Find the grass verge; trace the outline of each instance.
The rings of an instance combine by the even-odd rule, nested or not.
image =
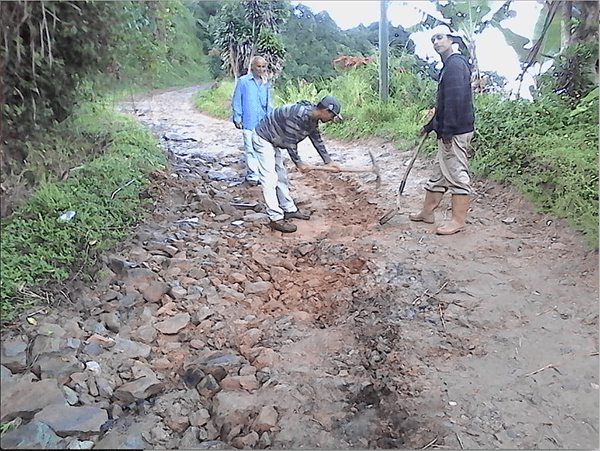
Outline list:
[[[73,121],[59,126],[69,128],[69,139],[64,138],[65,130],[57,129],[47,141],[52,143],[52,150],[55,155],[62,145],[65,156],[73,152],[74,144],[87,146],[88,158],[69,169],[67,177],[52,176],[42,182],[24,205],[2,220],[1,265],[1,315],[4,320],[13,318],[23,308],[29,306],[38,299],[48,298],[38,293],[44,286],[79,276],[92,280],[90,269],[94,267],[98,251],[110,248],[130,232],[132,227],[143,217],[144,203],[152,202],[148,187],[148,173],[165,167],[166,157],[152,133],[127,115],[116,113],[110,105],[96,103],[86,105]],[[75,214],[71,219],[61,219],[70,214]]]

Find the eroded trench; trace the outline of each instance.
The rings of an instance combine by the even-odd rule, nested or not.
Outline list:
[[[180,232],[164,239],[192,241],[210,245],[219,257],[225,257],[212,262],[210,254],[205,255],[202,267],[204,278],[221,291],[239,289],[242,280],[252,283],[269,282],[273,287],[265,299],[249,296],[243,302],[254,314],[244,316],[244,327],[239,327],[234,295],[225,305],[212,305],[226,325],[217,330],[211,329],[205,345],[216,351],[233,349],[244,357],[234,363],[195,365],[184,347],[168,357],[180,364],[174,368],[188,388],[196,388],[204,397],[203,402],[208,411],[214,411],[214,396],[221,381],[229,375],[240,374],[240,369],[260,357],[260,350],[271,349],[283,356],[286,349],[318,330],[344,338],[332,354],[317,358],[321,371],[334,378],[334,384],[315,388],[315,384],[323,384],[323,377],[298,369],[302,362],[261,368],[256,374],[262,392],[272,389],[271,398],[280,398],[277,387],[293,385],[303,399],[298,405],[289,407],[287,417],[281,410],[278,425],[267,439],[244,441],[252,431],[259,409],[249,409],[247,418],[215,422],[217,431],[200,433],[200,438],[217,440],[239,447],[270,448],[317,447],[420,448],[435,440],[435,445],[443,445],[444,427],[435,414],[444,388],[436,385],[429,368],[434,359],[449,354],[473,352],[473,346],[463,338],[446,334],[442,310],[449,306],[440,303],[438,294],[460,291],[443,271],[421,268],[408,262],[377,262],[376,247],[361,240],[369,232],[359,226],[379,213],[361,194],[361,187],[354,181],[325,176],[307,176],[308,183],[323,194],[321,200],[329,206],[328,222],[338,232],[322,234],[309,240],[284,240],[274,237],[266,227],[258,188],[254,191],[242,184],[240,153],[222,156],[202,151],[200,143],[163,130],[159,132],[169,153],[171,177],[156,178],[155,185],[167,199],[179,199],[158,213],[178,223]],[[247,329],[261,329],[259,346],[252,350],[240,336]],[[320,434],[306,432],[306,423],[330,436],[325,442]],[[146,439],[162,446],[178,439],[175,433],[167,443],[149,435]],[[195,334],[202,333],[203,318],[194,320]],[[349,215],[340,205],[352,205],[360,214]],[[202,225],[220,234],[218,245]],[[212,375],[214,388],[204,382],[207,375]],[[309,349],[308,354],[322,354],[319,350]],[[320,399],[320,388],[329,392]]]

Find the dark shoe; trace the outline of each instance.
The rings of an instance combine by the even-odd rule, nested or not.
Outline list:
[[[284,212],[284,219],[287,220],[292,219],[309,220],[310,216],[306,214],[301,213],[300,211],[295,211],[297,212]]]
[[[268,226],[275,230],[279,231],[283,233],[292,233],[296,231],[297,230],[297,226],[288,222],[284,220],[280,220],[276,221],[271,221]]]
[[[245,180],[245,184],[250,187],[256,187],[260,185],[260,182],[257,180]]]

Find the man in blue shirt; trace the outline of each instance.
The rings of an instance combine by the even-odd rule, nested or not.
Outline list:
[[[252,140],[252,133],[257,124],[272,110],[271,101],[271,86],[268,82],[266,75],[267,64],[265,59],[259,56],[254,56],[251,61],[251,72],[239,78],[232,100],[233,120],[235,127],[242,130],[245,153],[245,181],[253,186],[259,185],[258,162],[258,157],[253,147]]]

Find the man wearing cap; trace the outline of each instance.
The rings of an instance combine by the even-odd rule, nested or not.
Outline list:
[[[303,163],[298,155],[297,144],[308,136],[326,165],[339,170],[339,163],[332,162],[323,142],[319,128],[319,122],[329,122],[337,118],[342,119],[340,115],[341,107],[340,102],[334,96],[326,96],[315,105],[308,101],[302,101],[276,108],[262,120],[257,125],[252,135],[252,143],[258,157],[258,166],[259,178],[270,221],[269,226],[275,230],[285,233],[291,233],[297,230],[296,225],[290,223],[288,219],[297,219],[308,220],[309,216],[298,211],[289,191],[285,166],[281,149],[286,149],[298,169],[304,172],[310,169],[310,165]]]
[[[471,84],[471,68],[468,59],[456,50],[455,44],[466,51],[463,40],[459,36],[448,34],[448,29],[442,30],[434,30],[431,40],[434,49],[441,57],[443,64],[438,86],[437,101],[433,119],[420,130],[421,136],[434,130],[438,138],[438,149],[432,177],[425,184],[426,196],[421,212],[409,216],[410,220],[435,223],[434,211],[439,205],[445,192],[452,194],[452,220],[437,228],[436,234],[449,235],[462,231],[466,226],[466,217],[469,206],[469,196],[471,192],[468,159],[470,143],[474,133],[474,117]]]
[[[245,154],[245,181],[251,186],[255,186],[259,183],[258,168],[258,158],[252,144],[252,133],[257,124],[272,110],[271,101],[271,86],[268,81],[266,75],[267,61],[262,57],[256,56],[251,59],[250,66],[250,72],[246,75],[240,77],[235,88],[232,101],[233,121],[235,127],[242,130]]]

